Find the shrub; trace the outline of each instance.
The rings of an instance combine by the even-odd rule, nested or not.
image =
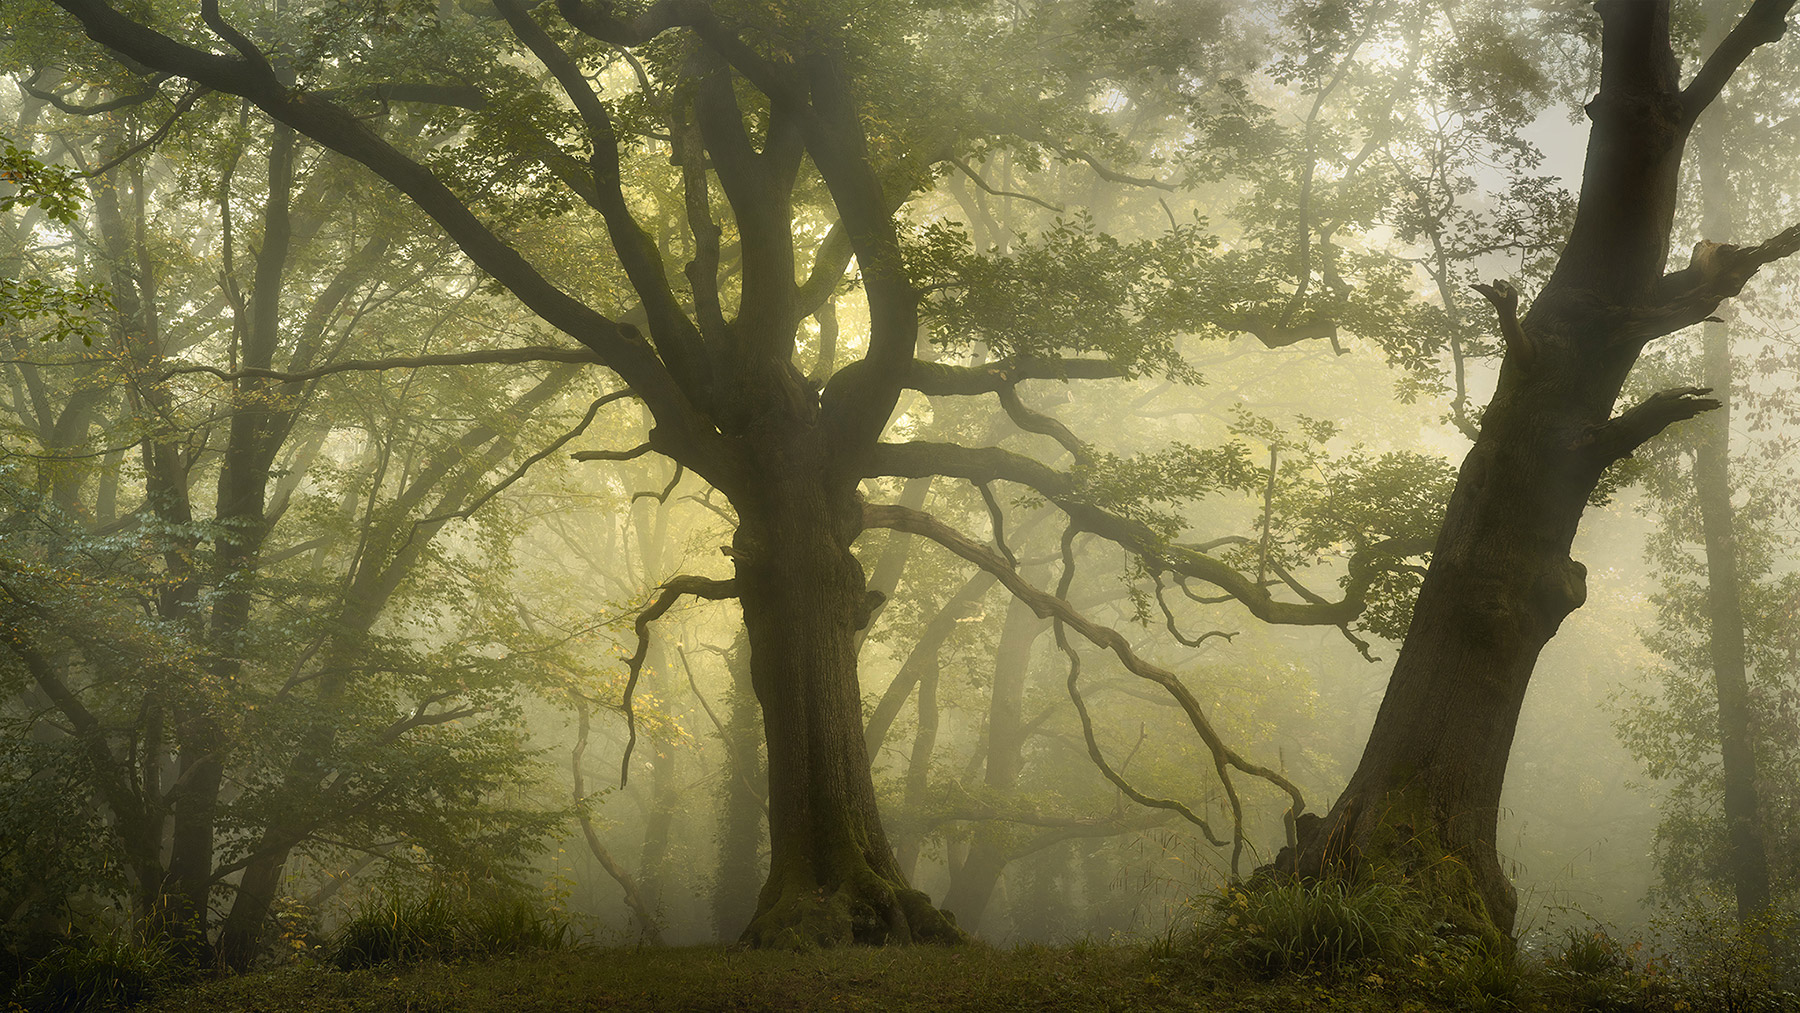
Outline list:
[[[1719,905],[1693,905],[1682,912],[1674,933],[1673,967],[1677,988],[1694,1005],[1727,1013],[1757,1013],[1800,1010],[1800,980],[1800,915],[1775,912],[1739,925],[1730,907]]]
[[[86,942],[64,944],[52,950],[28,970],[14,992],[14,1003],[33,1013],[77,1013],[81,1011],[121,1009],[152,998],[180,978],[180,969],[164,947],[108,938]]]

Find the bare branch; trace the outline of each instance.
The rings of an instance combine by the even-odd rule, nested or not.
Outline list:
[[[160,85],[172,75],[165,73],[152,74],[145,83],[149,86],[146,90],[116,97],[112,99],[88,105],[82,105],[71,102],[62,94],[51,90],[34,87],[42,73],[41,69],[15,84],[27,95],[49,103],[59,110],[70,115],[87,116],[98,115],[137,105],[161,96]]]
[[[1008,563],[1016,569],[1019,565],[1017,558],[1006,544],[1004,533],[1004,514],[988,483],[974,483],[981,495],[989,515],[995,546]]]
[[[208,373],[226,381],[248,378],[262,378],[288,382],[302,382],[341,372],[367,372],[442,366],[458,366],[544,362],[596,364],[602,361],[592,349],[545,346],[526,346],[515,348],[370,359],[350,359],[295,372],[255,368],[228,370],[206,364],[188,364],[174,367],[164,372],[158,381],[185,374]]]
[[[578,461],[626,461],[635,459],[653,450],[651,443],[645,442],[630,449],[621,451],[595,450],[579,451],[570,455],[572,459]]]
[[[977,187],[993,196],[1021,199],[1060,214],[1064,212],[1065,208],[1029,194],[999,189],[990,184],[972,167],[962,160],[953,156],[948,156],[946,160],[966,175]]]
[[[1793,226],[1756,246],[1746,248],[1704,241],[1695,244],[1687,267],[1659,279],[1647,306],[1630,310],[1619,340],[1643,343],[1708,319],[1724,299],[1737,295],[1762,266],[1800,251],[1800,225]]]
[[[1294,324],[1273,323],[1259,314],[1246,314],[1240,316],[1219,318],[1213,322],[1222,329],[1249,333],[1267,348],[1276,349],[1312,340],[1329,339],[1336,345],[1338,330],[1335,320],[1317,319]]]
[[[1055,440],[1079,462],[1090,463],[1094,460],[1094,452],[1088,444],[1079,438],[1061,422],[1046,413],[1039,412],[1026,406],[1013,386],[1007,385],[998,388],[995,392],[1003,409],[1011,420],[1022,430],[1050,437]]]
[[[1720,407],[1720,400],[1703,396],[1711,392],[1711,388],[1683,387],[1658,392],[1637,405],[1591,430],[1580,444],[1595,464],[1602,467],[1629,456],[1640,446],[1672,424]]]
[[[629,396],[631,392],[628,388],[602,396],[592,403],[581,421],[574,427],[540,451],[530,456],[511,473],[466,507],[462,509],[437,515],[415,522],[415,526],[441,522],[456,518],[467,518],[501,492],[524,476],[532,466],[549,456],[570,441],[583,433],[592,422],[600,408],[611,402]]]
[[[1042,618],[1054,618],[1060,625],[1065,623],[1095,645],[1113,653],[1131,673],[1162,686],[1182,707],[1193,727],[1211,751],[1228,794],[1232,794],[1228,767],[1265,779],[1288,794],[1294,803],[1289,816],[1296,817],[1305,807],[1299,789],[1279,773],[1249,762],[1227,746],[1207,719],[1196,698],[1174,674],[1139,656],[1119,632],[1086,619],[1065,600],[1069,575],[1070,541],[1078,528],[1072,524],[1065,536],[1065,578],[1058,594],[1047,594],[1028,583],[1005,560],[925,513],[897,506],[868,504],[864,508],[865,527],[886,527],[927,537],[997,577],[1004,586]],[[1190,820],[1200,822],[1198,817],[1187,815]],[[1122,791],[1129,788],[1118,780]]]
[[[1096,174],[1107,181],[1136,186],[1156,188],[1172,192],[1180,190],[1177,185],[1158,179],[1133,176],[1114,170],[1084,150],[1058,146],[1057,150],[1068,157],[1085,162]]]
[[[1159,572],[1152,571],[1151,575],[1155,589],[1155,597],[1159,606],[1165,617],[1166,627],[1172,636],[1182,645],[1192,648],[1201,647],[1207,640],[1217,637],[1229,642],[1237,635],[1237,631],[1212,630],[1193,638],[1186,637],[1179,629],[1174,616],[1164,596],[1165,587]]]
[[[1535,358],[1535,346],[1521,326],[1518,311],[1520,293],[1511,283],[1501,278],[1487,284],[1476,283],[1470,287],[1483,296],[1495,307],[1499,320],[1499,328],[1507,348],[1513,352],[1519,365],[1525,367],[1531,366]]]
[[[919,442],[878,444],[865,464],[864,476],[922,477],[928,475],[952,476],[978,483],[1006,480],[1026,486],[1056,505],[1081,529],[1102,536],[1141,556],[1152,570],[1168,570],[1180,577],[1211,582],[1263,621],[1278,624],[1340,626],[1359,616],[1376,575],[1391,567],[1394,558],[1430,551],[1429,539],[1391,539],[1358,550],[1348,562],[1349,577],[1342,600],[1331,602],[1293,602],[1274,599],[1269,589],[1199,547],[1171,542],[1144,524],[1086,502],[1075,479],[1033,459],[996,447],[970,448],[954,444]]]
[[[1079,655],[1067,638],[1064,622],[1059,616],[1054,623],[1054,635],[1058,647],[1068,659],[1067,691],[1075,707],[1082,727],[1084,742],[1091,760],[1107,779],[1129,798],[1140,805],[1175,812],[1199,828],[1208,841],[1216,847],[1228,843],[1216,834],[1208,822],[1179,800],[1149,796],[1134,787],[1105,758],[1100,748],[1094,731],[1092,719],[1078,686],[1081,664]],[[1074,574],[1072,544],[1075,528],[1065,530],[1063,541],[1064,565],[1058,588],[1058,598],[1067,594]],[[1234,840],[1238,835],[1238,821],[1234,821]]]
[[[627,719],[628,737],[621,761],[620,788],[627,785],[630,760],[637,738],[633,696],[649,647],[649,627],[682,597],[688,595],[713,600],[719,600],[736,597],[738,592],[734,579],[720,580],[691,575],[679,575],[660,586],[661,593],[654,601],[639,612],[635,620],[637,643],[636,651],[628,661],[629,675],[622,696],[622,709]]]
[[[660,493],[648,490],[635,492],[632,497],[631,503],[644,498],[652,499],[660,503],[666,503],[669,497],[680,482],[684,474],[684,469],[680,463],[676,462],[674,471],[670,479]]]

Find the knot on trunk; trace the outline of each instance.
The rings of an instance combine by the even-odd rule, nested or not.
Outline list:
[[[1572,559],[1565,558],[1547,566],[1539,576],[1533,588],[1533,602],[1553,630],[1569,614],[1585,603],[1587,592],[1585,579],[1588,571],[1584,565]]]
[[[867,628],[876,612],[887,602],[887,595],[880,590],[870,589],[865,594],[862,604],[857,613],[854,629],[859,630]]]

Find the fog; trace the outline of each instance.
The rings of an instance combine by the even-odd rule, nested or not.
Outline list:
[[[341,953],[346,926],[400,897],[512,898],[596,945],[797,947],[930,941],[1138,946],[1196,931],[1231,885],[1368,868],[1476,898],[1440,923],[1538,948],[1595,925],[1629,939],[1753,907],[1793,913],[1800,837],[1800,583],[1795,286],[1794,40],[1764,43],[1707,111],[1659,190],[1584,154],[1603,117],[1600,18],[1586,4],[1225,2],[699,5],[655,22],[665,5],[255,3],[157,15],[179,52],[105,29],[99,3],[5,4],[0,289],[0,915],[10,982],[70,940],[162,937],[183,959],[242,970]],[[1688,81],[1749,3],[1675,3],[1671,49]]]

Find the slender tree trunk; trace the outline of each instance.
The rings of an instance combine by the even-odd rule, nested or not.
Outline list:
[[[930,767],[939,731],[940,713],[937,694],[942,665],[934,653],[918,682],[917,725],[904,779],[903,798],[908,820],[901,826],[896,847],[896,856],[900,869],[909,879],[914,875],[924,836],[921,817],[929,784]]]
[[[1733,370],[1729,324],[1720,319],[1703,325],[1703,378],[1722,406],[1699,421],[1694,460],[1694,476],[1707,563],[1709,647],[1718,701],[1724,808],[1730,871],[1739,921],[1748,921],[1769,906],[1770,877],[1762,834],[1747,677],[1745,636],[1730,471],[1729,437]],[[1734,238],[1728,174],[1720,144],[1700,144],[1704,235],[1723,241]],[[1705,126],[1707,133],[1724,136],[1719,118],[1727,109],[1719,107]]]
[[[1023,718],[1023,694],[1033,643],[1049,627],[1023,602],[1015,598],[1010,602],[997,650],[988,725],[988,747],[984,782],[989,791],[1002,796],[1013,793],[1023,766],[1024,727]],[[980,833],[971,844],[968,857],[956,871],[943,903],[965,929],[973,933],[979,928],[1001,876],[1012,857],[1008,849],[990,835]]]
[[[830,480],[817,434],[805,430],[763,459],[759,484],[734,499],[742,518],[732,549],[751,656],[752,681],[762,709],[768,747],[771,869],[743,941],[752,945],[800,947],[837,944],[953,940],[961,935],[923,894],[908,887],[880,823],[864,740],[854,637],[869,619],[864,574],[848,546],[860,531],[860,502],[847,482]]]

